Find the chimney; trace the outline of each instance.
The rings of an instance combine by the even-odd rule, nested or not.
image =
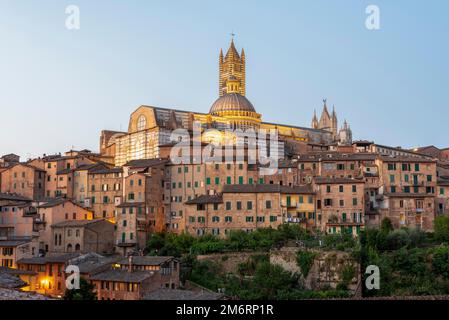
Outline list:
[[[133,260],[133,256],[129,256],[128,261],[129,261],[128,268],[128,272],[132,272],[132,266]]]

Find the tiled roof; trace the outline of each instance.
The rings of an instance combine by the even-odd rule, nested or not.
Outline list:
[[[31,242],[28,240],[0,240],[0,247],[14,247],[24,244]]]
[[[22,264],[37,264],[42,265],[48,263],[65,263],[72,259],[81,256],[81,253],[66,253],[68,254],[64,254],[52,256],[40,257],[24,258],[17,261],[17,263]]]
[[[46,202],[38,206],[38,208],[48,208],[56,206],[64,203],[71,200],[69,200],[65,198],[52,198],[54,199],[50,199],[46,200]]]
[[[430,197],[434,197],[434,195],[433,194],[421,193],[410,193],[399,192],[395,193],[385,193],[384,196],[389,197],[409,198],[421,198]]]
[[[118,208],[135,207],[141,207],[145,206],[145,203],[143,202],[124,202],[116,206]]]
[[[436,163],[436,160],[416,157],[396,156],[386,156],[382,155],[384,156],[380,156],[380,159],[385,162],[404,162],[423,163]]]
[[[327,177],[315,177],[315,183],[318,184],[336,184],[355,183],[364,183],[364,180],[360,179],[346,178],[341,178],[335,177],[337,178]]]
[[[108,221],[104,219],[95,219],[93,220],[70,220],[64,221],[51,225],[51,227],[83,227],[103,221]]]
[[[90,280],[109,281],[113,281],[129,283],[139,283],[153,276],[155,272],[147,271],[135,271],[129,272],[128,270],[116,269],[112,269],[106,271],[95,274],[90,277]]]
[[[167,164],[169,160],[164,158],[159,158],[157,159],[146,159],[134,160],[130,161],[124,165],[124,166],[136,168],[137,167],[149,167]]]
[[[235,184],[233,185],[223,185],[223,193],[289,193],[293,194],[306,193],[314,193],[310,186],[302,185],[304,186],[296,186],[292,187],[275,184],[251,184],[253,185],[248,184],[244,185]]]
[[[132,256],[132,265],[145,266],[159,266],[174,259],[174,257],[170,256]],[[126,258],[121,260],[117,263],[124,265],[128,265],[129,263],[129,258]]]
[[[21,201],[32,202],[32,199],[27,198],[20,195],[8,193],[0,193],[0,200],[8,200]]]
[[[220,195],[202,195],[190,200],[189,200],[184,203],[189,204],[198,204],[217,203],[222,203],[222,196]]]
[[[72,172],[73,170],[74,169],[67,168],[65,169],[64,169],[57,171],[57,173],[55,174],[60,175],[67,174]]]
[[[121,173],[123,172],[123,168],[121,167],[115,167],[113,168],[95,168],[93,169],[88,173],[93,174],[102,174],[117,173]]]

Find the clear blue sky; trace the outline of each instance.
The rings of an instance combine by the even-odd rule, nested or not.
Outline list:
[[[247,56],[247,95],[266,121],[309,127],[314,108],[320,111],[323,98],[328,98],[328,105],[335,104],[341,124],[345,117],[351,125],[355,138],[372,140],[384,144],[408,147],[433,144],[440,147],[449,147],[449,62],[449,1],[374,0],[242,1],[136,1],[102,0],[70,1],[0,0],[0,154],[15,152],[23,157],[66,151],[72,147],[98,150],[99,134],[102,129],[126,130],[130,113],[142,104],[206,112],[217,96],[219,48],[227,49],[232,31],[236,33],[235,43],[239,50],[243,45]],[[81,30],[71,32],[65,28],[65,7],[70,4],[78,5],[81,12]],[[365,7],[374,3],[380,7],[380,30],[370,31],[365,28]]]

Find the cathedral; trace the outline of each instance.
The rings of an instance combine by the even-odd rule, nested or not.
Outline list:
[[[208,113],[202,113],[191,111],[143,105],[139,107],[131,114],[127,132],[122,132],[102,130],[100,140],[100,150],[102,154],[114,157],[116,166],[120,166],[131,160],[163,157],[162,147],[171,144],[170,135],[173,130],[180,128],[192,131],[194,121],[201,122],[201,130],[214,129],[219,132],[235,129],[247,130],[252,129],[277,129],[279,136],[281,158],[303,151],[307,144],[317,144],[328,145],[340,142],[340,134],[345,136],[343,143],[348,143],[349,134],[347,125],[338,132],[338,123],[335,108],[330,115],[327,106],[327,101],[323,100],[323,109],[319,122],[315,111],[311,128],[268,122],[263,121],[262,116],[246,96],[246,57],[243,48],[239,54],[232,39],[225,56],[220,49],[219,60],[218,98],[212,104]]]

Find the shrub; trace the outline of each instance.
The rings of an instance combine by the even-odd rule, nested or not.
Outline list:
[[[299,267],[300,267],[301,273],[304,278],[308,278],[307,277],[312,266],[315,258],[317,254],[313,252],[307,251],[298,251],[297,254],[296,260]]]

